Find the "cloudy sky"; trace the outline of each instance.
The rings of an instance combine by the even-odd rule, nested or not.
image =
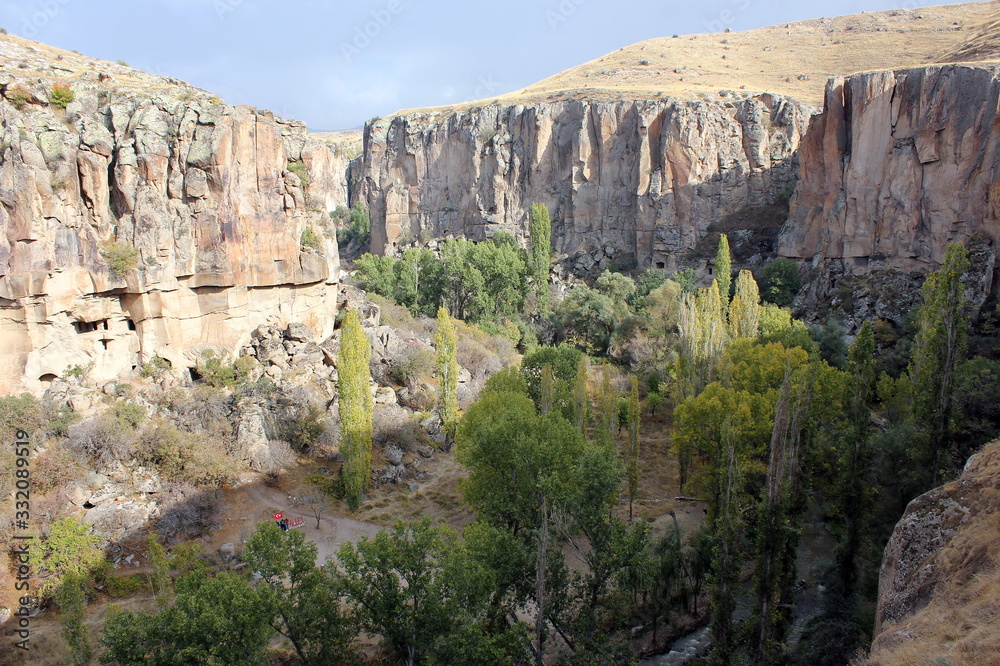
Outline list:
[[[640,40],[674,34],[742,30],[795,20],[886,9],[913,8],[929,4],[910,0],[832,0],[822,3],[779,0],[435,0],[39,0],[13,2],[0,0],[0,24],[12,33],[105,60],[123,60],[146,71],[178,77],[234,103],[267,108],[287,117],[305,120],[314,131],[359,127],[367,118],[403,109],[490,97],[522,87]]]

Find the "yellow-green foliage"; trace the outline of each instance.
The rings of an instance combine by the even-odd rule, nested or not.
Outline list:
[[[100,546],[100,537],[91,533],[90,527],[80,522],[74,516],[54,522],[33,546],[29,556],[31,567],[35,575],[38,595],[42,598],[47,598],[58,588],[64,575],[72,575],[86,577],[104,560],[104,554]]]
[[[437,353],[437,359],[441,416],[445,432],[449,439],[454,436],[457,419],[457,388],[459,369],[457,358],[457,340],[454,326],[446,308],[440,307],[437,314],[438,327],[435,338]]]
[[[736,291],[729,310],[730,335],[734,338],[756,338],[759,331],[761,312],[760,299],[758,286],[749,270],[741,270],[738,276],[736,284]]]
[[[69,103],[74,102],[75,95],[68,83],[62,82],[57,82],[52,85],[49,97],[50,103],[62,109],[66,109]]]
[[[302,231],[300,239],[300,244],[304,247],[309,247],[318,250],[322,249],[322,241],[321,237],[313,227],[312,225],[307,225]]]
[[[131,270],[135,269],[138,265],[139,253],[136,248],[126,243],[115,241],[107,244],[101,249],[101,254],[107,263],[110,271],[116,278],[122,278]]]
[[[247,382],[258,364],[256,360],[250,357],[242,357],[231,362],[227,354],[217,354],[212,350],[207,350],[202,354],[202,358],[197,365],[197,371],[206,383],[214,387],[233,387]]]
[[[732,268],[731,255],[727,234],[721,234],[718,246],[715,267],[715,272],[721,297],[721,303],[724,312],[728,311],[730,291],[732,280],[731,274]]]
[[[371,456],[373,429],[373,398],[369,389],[370,375],[369,365],[371,352],[369,343],[363,331],[356,310],[348,309],[341,326],[341,343],[338,365],[339,412],[342,432],[341,451],[344,457],[344,489],[349,504],[354,510],[361,504],[363,493],[369,483],[371,472]]]

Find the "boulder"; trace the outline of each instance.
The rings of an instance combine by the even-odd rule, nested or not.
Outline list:
[[[307,342],[312,341],[313,335],[309,328],[305,324],[294,322],[288,325],[284,332],[284,336],[290,340],[300,342]]]

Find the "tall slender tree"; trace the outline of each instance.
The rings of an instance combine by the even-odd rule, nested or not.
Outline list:
[[[633,520],[633,507],[634,501],[638,495],[639,483],[639,465],[640,443],[639,439],[640,417],[640,407],[637,377],[632,376],[631,388],[628,407],[629,454],[627,468],[628,476],[629,512],[629,521]]]
[[[721,295],[723,312],[728,312],[729,304],[730,291],[732,284],[732,263],[729,242],[726,234],[721,234],[718,245],[715,266],[715,273]]]
[[[369,366],[371,353],[370,344],[362,329],[357,313],[354,309],[348,309],[341,326],[341,341],[338,365],[339,412],[342,432],[341,451],[344,457],[343,471],[346,497],[351,509],[357,509],[362,502],[363,494],[369,483],[371,474],[371,458],[373,427],[373,398],[370,388],[371,375]]]
[[[440,307],[437,314],[437,329],[435,340],[437,355],[437,366],[439,389],[439,402],[440,414],[446,439],[446,448],[450,448],[454,438],[457,424],[457,390],[459,367],[457,360],[457,339],[455,329],[448,311],[445,307]]]
[[[931,462],[934,466],[935,482],[940,469],[950,465],[947,455],[950,444],[950,424],[956,371],[966,352],[969,302],[966,297],[962,277],[969,267],[968,253],[962,245],[956,243],[948,246],[942,267],[928,276],[922,289],[924,303],[920,310],[918,332],[916,336],[909,374],[915,390],[917,416],[925,423],[931,435]]]
[[[747,270],[741,270],[737,278],[735,294],[729,309],[730,334],[731,338],[747,338],[752,339],[757,337],[759,330],[761,310],[759,288],[751,272]]]
[[[549,308],[548,282],[551,251],[551,221],[547,207],[540,203],[533,203],[531,207],[529,232],[531,243],[531,257],[538,309],[543,314],[548,312]]]
[[[587,380],[588,360],[586,355],[581,355],[578,364],[577,373],[574,386],[574,424],[583,435],[586,425],[587,411],[589,404],[587,388]]]

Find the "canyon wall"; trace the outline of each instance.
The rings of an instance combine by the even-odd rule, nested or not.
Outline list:
[[[1000,440],[987,445],[969,461],[958,479],[924,494],[910,502],[886,547],[880,572],[877,610],[870,664],[887,666],[897,664],[933,663],[994,664],[1000,651],[1000,548],[1000,523],[997,519],[997,508],[1000,504]]]
[[[553,248],[577,260],[576,269],[602,268],[616,256],[632,254],[640,267],[679,268],[713,223],[738,212],[773,203],[783,191],[788,194],[796,181],[796,151],[813,110],[785,97],[767,94],[751,96],[725,90],[716,98],[697,101],[662,100],[603,102],[573,100],[525,105],[490,105],[454,111],[413,112],[375,121],[366,127],[363,162],[359,170],[359,195],[368,201],[372,217],[372,251],[392,254],[406,240],[453,235],[483,240],[499,229],[526,241],[529,208],[534,201],[546,204],[553,220]]]
[[[779,253],[808,263],[809,271],[797,304],[800,311],[816,311],[819,301],[836,295],[839,286],[847,286],[847,292],[865,291],[869,301],[857,318],[902,316],[899,300],[905,291],[913,292],[922,275],[939,267],[949,243],[960,242],[972,247],[976,254],[970,288],[973,299],[982,304],[992,288],[995,269],[995,248],[1000,237],[1000,134],[998,110],[1000,95],[1000,67],[990,64],[936,66],[867,73],[829,80],[823,113],[814,118],[799,150],[800,174],[788,221],[781,234]],[[877,283],[898,283],[901,289],[878,290]]]
[[[63,108],[49,100],[54,80],[0,72],[0,288],[0,344],[4,351],[0,375],[0,393],[24,389],[39,391],[55,378],[86,370],[98,382],[129,372],[156,355],[169,360],[175,368],[191,367],[200,351],[210,347],[238,349],[260,323],[304,322],[320,337],[332,331],[339,272],[338,251],[327,211],[347,203],[347,160],[324,143],[310,138],[303,124],[283,120],[266,111],[232,106],[180,82],[144,74],[108,63],[97,63],[72,80],[73,101]],[[319,239],[302,245],[302,232],[311,226]],[[20,45],[8,37],[4,49]]]

